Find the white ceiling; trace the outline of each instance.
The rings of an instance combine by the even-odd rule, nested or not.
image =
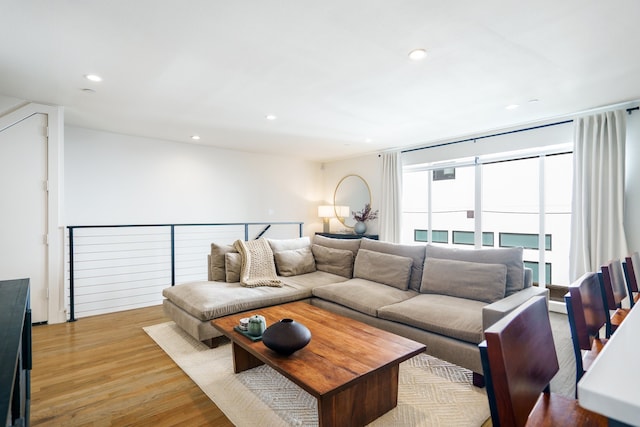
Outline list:
[[[640,52],[637,41],[640,0],[540,0],[525,2],[509,0],[411,0],[325,0],[317,2],[298,0],[174,0],[0,0],[0,95],[64,106],[66,124],[189,143],[191,134],[202,135],[199,143],[238,150],[282,154],[323,161],[392,148],[414,146],[551,118],[602,106],[640,99]],[[414,48],[426,48],[429,56],[419,63],[408,60],[407,53]],[[93,84],[82,77],[90,72],[101,75],[105,81]],[[275,122],[264,119],[267,114],[277,114]],[[508,104],[521,104],[516,110],[504,109]]]

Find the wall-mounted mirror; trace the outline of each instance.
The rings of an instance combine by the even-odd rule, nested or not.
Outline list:
[[[356,211],[361,211],[367,203],[371,204],[371,194],[370,189],[366,181],[360,175],[347,175],[340,180],[336,187],[334,194],[334,208],[336,216],[341,223],[347,227],[353,228],[356,222],[352,217],[351,212]],[[348,214],[341,218],[339,210],[341,206],[348,206]]]

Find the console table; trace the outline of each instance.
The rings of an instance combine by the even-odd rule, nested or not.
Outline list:
[[[364,237],[374,240],[379,240],[379,235],[375,234],[358,234],[336,233],[331,233],[317,232],[314,234],[320,235],[326,237],[341,239],[360,239]]]
[[[29,279],[20,279],[18,280],[0,281],[0,341],[2,345],[0,349],[0,421],[0,425],[13,426],[29,426],[30,397],[30,372],[32,364],[31,353],[31,314],[29,298]]]

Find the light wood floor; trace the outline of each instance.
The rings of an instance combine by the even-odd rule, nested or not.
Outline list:
[[[160,306],[152,307],[80,319],[76,322],[63,324],[35,326],[33,330],[33,353],[31,423],[35,426],[109,426],[150,425],[157,426],[186,425],[229,426],[233,425],[215,405],[142,329],[142,327],[168,321]]]

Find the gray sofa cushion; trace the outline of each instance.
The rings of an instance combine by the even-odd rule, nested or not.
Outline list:
[[[316,264],[310,247],[308,246],[302,248],[289,250],[283,250],[274,252],[274,257],[277,270],[280,276],[291,276],[308,273],[316,271]]]
[[[313,296],[345,306],[357,311],[376,317],[378,308],[404,301],[419,294],[412,290],[404,291],[376,282],[358,278],[355,278],[344,282],[320,286],[313,289]]]
[[[481,263],[500,264],[504,264],[507,268],[506,288],[505,295],[506,297],[524,288],[524,275],[523,252],[523,248],[502,248],[480,249],[468,249],[454,248],[427,244],[425,261],[430,258],[448,259]]]
[[[240,254],[236,252],[227,252],[224,257],[225,257],[225,281],[231,283],[240,281],[240,275],[242,266],[241,264],[242,262]]]
[[[354,264],[354,278],[362,278],[392,286],[404,291],[408,289],[412,270],[413,259],[406,257],[373,251],[361,248],[358,252]]]
[[[303,299],[311,296],[311,289],[305,288],[298,288],[287,285],[280,287],[270,287],[266,286],[256,287],[244,287],[240,283],[214,282],[190,282],[163,289],[163,296],[171,300],[174,304],[200,320],[204,321],[231,314],[254,309]]]
[[[336,249],[349,250],[353,253],[354,259],[360,247],[361,241],[360,239],[341,239],[331,238],[319,235],[315,235],[313,239],[313,244]]]
[[[374,251],[412,258],[413,260],[411,276],[409,287],[417,292],[420,289],[423,272],[423,266],[425,258],[425,244],[416,245],[398,244],[387,242],[383,242],[366,238],[363,238],[360,245],[360,249],[366,249]]]
[[[312,288],[323,285],[336,283],[345,281],[350,279],[338,275],[327,272],[316,270],[315,272],[297,275],[295,276],[281,277],[282,282],[287,285],[297,288],[303,288],[311,290]]]
[[[389,320],[402,323],[442,335],[447,336],[475,344],[479,344],[483,340],[482,317],[482,308],[487,304],[479,301],[443,295],[431,294],[419,294],[413,298],[394,304],[378,308],[378,317]]]
[[[237,252],[232,245],[222,245],[214,243],[211,244],[210,267],[210,276],[213,281],[226,281],[225,262],[225,254],[229,252]]]
[[[434,258],[428,258],[424,264],[424,273],[420,292],[446,295],[476,300],[491,303],[504,298],[505,291],[507,267],[502,264],[490,264]]]
[[[306,247],[310,247],[311,242],[309,237],[305,236],[305,237],[289,239],[267,239],[268,242],[274,254],[280,251],[300,249]]]
[[[317,270],[323,271],[339,275],[351,279],[353,274],[353,265],[354,255],[352,251],[344,249],[338,249],[326,247],[314,244],[312,247],[312,251],[315,261]]]

